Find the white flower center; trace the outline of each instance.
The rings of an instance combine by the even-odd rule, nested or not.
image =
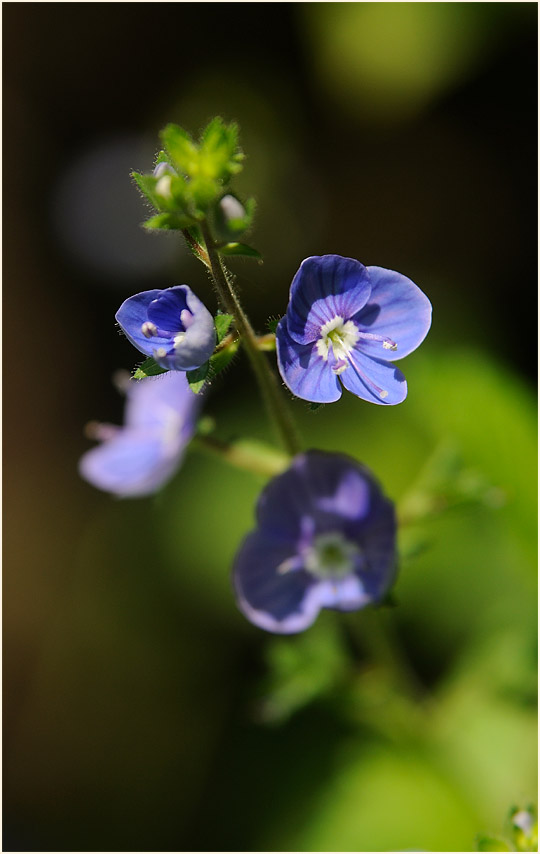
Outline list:
[[[313,544],[306,551],[303,556],[303,560],[305,569],[317,576],[323,578],[341,578],[352,572],[355,567],[356,560],[361,554],[361,550],[358,545],[348,540],[339,532],[324,533],[314,538]]]
[[[336,316],[321,327],[320,332],[320,337],[316,343],[318,353],[327,362],[331,345],[336,361],[344,363],[340,370],[344,370],[347,366],[346,362],[349,352],[355,345],[359,339],[360,335],[360,331],[354,322],[350,320],[346,321],[341,316]]]

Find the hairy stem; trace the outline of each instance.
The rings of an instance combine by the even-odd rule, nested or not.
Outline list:
[[[201,229],[206,245],[213,280],[219,299],[228,312],[233,315],[235,324],[260,388],[263,399],[280,440],[287,453],[294,455],[299,452],[300,446],[295,425],[275,374],[268,363],[264,354],[259,348],[259,339],[242,307],[233,285],[231,277],[222,264],[219,254],[215,248],[213,238],[208,223],[203,221]]]

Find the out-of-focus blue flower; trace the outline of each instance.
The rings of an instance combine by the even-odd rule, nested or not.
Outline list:
[[[384,497],[377,482],[369,471],[352,459],[340,454],[310,451],[295,458],[287,471],[273,479],[262,492],[257,505],[257,528],[247,536],[236,557],[234,569],[234,584],[240,609],[257,626],[275,633],[295,633],[303,630],[312,624],[321,608],[354,610],[381,599],[394,581],[396,568],[395,549],[396,522],[393,503]]]
[[[143,353],[154,358],[159,365],[167,370],[188,371],[199,367],[209,359],[215,347],[216,337],[213,318],[209,311],[187,285],[180,285],[162,290],[155,289],[137,294],[125,300],[116,314],[116,320],[132,344]]]
[[[169,480],[179,467],[186,446],[193,434],[202,396],[194,394],[189,387],[185,374],[169,372],[161,376],[149,377],[139,381],[128,381],[124,425],[120,427],[104,424],[93,425],[92,435],[103,443],[85,453],[79,463],[80,474],[94,486],[122,497],[136,497],[154,493]]]
[[[393,360],[401,359],[416,349],[426,336],[431,324],[431,304],[423,292],[408,278],[396,272],[375,266],[364,267],[359,261],[335,255],[309,257],[303,261],[292,282],[288,310],[276,329],[278,365],[283,380],[295,395],[309,401],[326,403],[338,400],[342,393],[341,385],[362,399],[379,404],[398,404],[407,396],[407,383],[402,373],[384,357],[389,351]]]

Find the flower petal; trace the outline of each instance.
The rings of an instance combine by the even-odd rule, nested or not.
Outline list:
[[[317,597],[321,607],[332,609],[345,611],[356,610],[369,604],[372,600],[372,598],[365,589],[361,579],[356,574],[352,574],[339,579],[325,580],[320,582],[317,587]]]
[[[356,539],[355,531],[364,530],[358,526],[381,500],[392,509],[392,504],[383,498],[379,485],[368,469],[346,455],[321,451],[310,451],[296,456],[287,470],[270,481],[260,495],[257,506],[257,520],[260,528],[277,538],[299,545],[308,533],[321,533],[331,530],[344,530],[350,539]],[[308,532],[307,520],[312,520],[313,524]]]
[[[390,363],[369,356],[356,347],[349,355],[349,364],[346,370],[340,374],[340,378],[345,388],[366,401],[383,405],[394,405],[402,402],[407,397],[407,383],[404,376],[400,370]]]
[[[79,463],[80,474],[94,486],[122,497],[135,497],[151,494],[161,487],[174,473],[178,467],[181,458],[183,446],[179,443],[175,455],[164,451],[164,446],[158,435],[145,434],[138,431],[124,430],[115,437],[92,449],[83,455]]]
[[[172,336],[184,328],[181,319],[181,312],[187,308],[186,290],[188,286],[174,286],[169,288],[162,290],[156,298],[149,304],[147,319],[159,328],[164,331],[170,332]]]
[[[368,270],[372,287],[369,303],[354,317],[362,331],[392,339],[397,345],[397,350],[391,356],[393,361],[403,358],[416,349],[426,336],[431,326],[432,307],[428,298],[411,280],[399,273],[376,266],[368,266]],[[376,356],[382,355],[380,344],[363,341],[362,348],[367,352]]]
[[[278,543],[271,537],[260,531],[254,531],[246,537],[236,557],[233,574],[233,580],[239,608],[252,623],[268,631],[280,633],[292,633],[304,630],[314,621],[321,607],[317,595],[317,583],[305,570],[297,569],[281,572],[278,568],[294,555],[294,551],[289,544]]]
[[[213,352],[216,342],[216,335],[213,317],[205,306],[191,290],[188,286],[179,286],[185,291],[187,306],[193,316],[182,340],[175,348],[173,360],[174,364],[174,369],[183,371],[192,370],[201,366],[209,359]]]
[[[158,289],[154,289],[131,296],[122,303],[115,316],[116,320],[131,343],[141,352],[148,356],[152,356],[156,348],[162,346],[170,347],[170,339],[159,337],[147,338],[141,331],[142,324],[147,321],[148,308],[151,303],[162,291]]]
[[[182,441],[187,442],[193,433],[196,419],[202,402],[203,395],[195,395],[190,388],[184,372],[169,372],[162,375],[129,382],[124,420],[126,427],[138,429],[157,429],[170,435],[174,430],[174,425],[177,424]]]
[[[312,344],[305,345],[298,344],[288,333],[287,318],[282,318],[276,330],[276,340],[278,367],[281,375],[285,383],[296,396],[308,401],[324,403],[334,402],[341,397],[342,391],[337,377],[332,370],[333,358],[332,354],[326,361],[318,352],[316,346]]]
[[[365,267],[358,261],[337,255],[311,256],[303,261],[293,280],[290,291],[290,301],[287,313],[289,334],[298,344],[307,344],[316,341],[320,334],[320,329],[323,324],[339,316],[347,320],[359,312],[368,301],[371,291],[369,276]]]

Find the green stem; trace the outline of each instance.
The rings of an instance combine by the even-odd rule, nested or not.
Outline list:
[[[198,435],[192,439],[191,446],[195,449],[217,457],[231,466],[259,475],[267,477],[272,477],[283,472],[288,467],[289,457],[276,449],[262,444],[254,440],[238,440],[234,442],[226,442],[211,436],[204,436]]]
[[[219,298],[228,313],[232,314],[243,345],[260,388],[262,396],[281,442],[287,453],[293,456],[299,452],[300,446],[296,427],[276,377],[267,361],[263,352],[259,349],[258,338],[252,327],[250,322],[241,305],[233,286],[231,277],[227,273],[215,248],[213,238],[207,221],[201,223],[201,229],[205,242],[214,284]]]
[[[425,690],[419,681],[407,658],[400,649],[393,631],[388,613],[384,613],[381,609],[367,608],[348,623],[349,628],[370,656],[390,677],[393,684],[406,696],[415,701],[420,701],[425,694]]]

